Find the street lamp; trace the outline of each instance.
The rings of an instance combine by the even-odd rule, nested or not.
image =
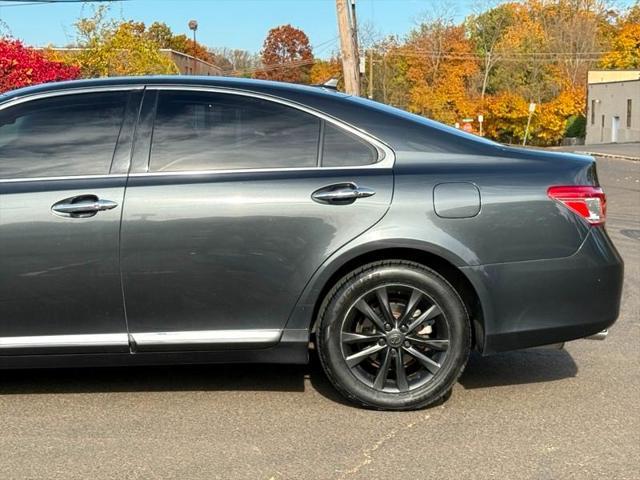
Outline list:
[[[198,22],[195,20],[189,20],[188,25],[189,29],[192,30],[193,34],[193,49],[192,53],[193,59],[193,69],[192,74],[194,74],[195,76],[196,70],[196,58],[195,60],[196,54],[196,32],[198,28]]]

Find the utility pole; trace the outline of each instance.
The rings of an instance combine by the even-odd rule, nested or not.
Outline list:
[[[355,39],[353,27],[353,23],[347,3],[348,0],[336,0],[336,4],[341,47],[341,52],[343,67],[343,73],[346,93],[353,95],[359,96],[360,91],[358,54],[355,45]],[[352,0],[352,8],[355,8],[355,0]]]
[[[353,42],[355,51],[357,58],[359,55],[358,28],[356,12],[356,0],[350,0],[351,4],[351,30],[353,38]],[[355,59],[358,60],[358,58]]]

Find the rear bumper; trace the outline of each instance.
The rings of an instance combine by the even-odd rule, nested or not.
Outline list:
[[[483,319],[477,327],[483,330],[478,336],[481,340],[480,350],[486,354],[556,343],[582,338],[597,334],[614,323],[618,316],[623,282],[623,262],[604,229],[592,228],[581,247],[574,255],[564,258],[464,267],[463,271],[475,287],[482,305]]]

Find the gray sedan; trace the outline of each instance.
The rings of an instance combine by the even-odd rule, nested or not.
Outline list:
[[[330,381],[350,400],[365,407],[397,410],[421,408],[446,398],[462,371],[472,348],[484,354],[562,342],[602,333],[618,316],[623,264],[605,230],[606,198],[598,182],[592,157],[510,148],[387,106],[320,88],[238,79],[143,77],[71,82],[32,87],[0,96],[0,368],[236,362],[305,363],[312,339]]]

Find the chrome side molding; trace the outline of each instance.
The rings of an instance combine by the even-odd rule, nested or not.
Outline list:
[[[0,337],[0,350],[5,349],[14,349],[27,348],[31,349],[44,348],[60,348],[91,347],[128,346],[129,342],[127,333],[109,333],[107,334],[94,334],[60,335],[27,336],[5,337]]]
[[[0,337],[0,350],[68,348],[68,349],[94,347],[124,347],[128,349],[131,343],[143,349],[157,347],[199,345],[223,346],[227,345],[258,344],[267,345],[277,343],[282,335],[282,329],[242,329],[240,330],[211,330],[163,332],[112,333],[100,334],[58,335]]]
[[[159,332],[143,332],[131,333],[131,337],[138,347],[153,346],[182,345],[214,345],[237,344],[276,343],[280,338],[282,331],[278,329],[245,329],[241,330],[215,330],[193,331]]]

